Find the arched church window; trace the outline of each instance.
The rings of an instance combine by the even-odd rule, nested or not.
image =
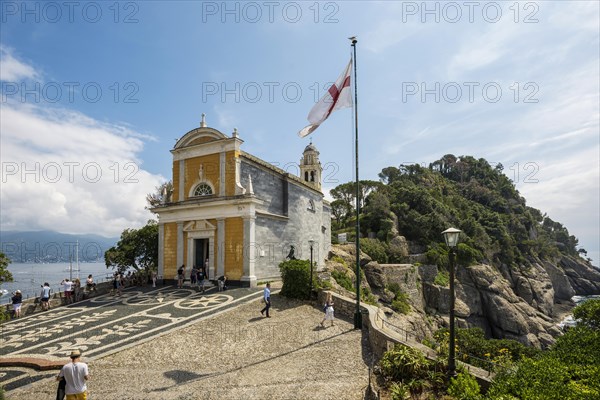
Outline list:
[[[316,172],[312,171],[310,173],[310,181],[313,182],[315,181],[315,173]]]
[[[199,183],[201,184],[197,185],[195,189],[194,188],[193,196],[197,197],[201,196],[205,196],[212,195],[213,193],[211,186],[205,183]]]
[[[307,210],[310,211],[315,212],[315,204],[313,200],[309,200],[309,204]]]
[[[305,181],[308,181],[309,180],[309,176],[308,171],[305,171]]]

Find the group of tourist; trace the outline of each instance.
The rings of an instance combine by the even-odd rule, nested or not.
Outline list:
[[[197,286],[204,293],[206,285],[207,273],[208,259],[207,259],[204,267],[193,266],[190,272],[190,283],[192,287]],[[177,271],[177,287],[182,289],[185,280],[186,270],[185,264],[182,264]],[[222,289],[221,285],[219,289]]]
[[[84,293],[82,289],[81,282],[78,277],[72,281],[66,277],[61,283],[63,289],[65,300],[65,304],[70,304],[82,300]],[[86,280],[86,288],[87,292],[96,291],[96,284],[93,279],[93,275],[89,274]],[[42,287],[42,293],[39,297],[44,298],[44,287],[47,283]]]

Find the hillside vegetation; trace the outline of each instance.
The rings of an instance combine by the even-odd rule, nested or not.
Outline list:
[[[584,249],[577,249],[578,241],[565,227],[537,209],[528,206],[511,181],[503,172],[503,166],[499,164],[493,167],[484,159],[476,159],[470,156],[446,155],[425,168],[418,165],[408,165],[384,168],[379,175],[380,181],[361,181],[361,237],[376,237],[385,254],[369,254],[380,262],[405,262],[407,257],[390,246],[391,240],[398,235],[404,236],[415,249],[421,248],[428,253],[430,261],[442,266],[447,262],[446,251],[438,244],[444,241],[440,232],[451,226],[463,231],[459,248],[459,263],[466,264],[481,262],[492,265],[504,264],[509,266],[528,265],[534,259],[553,259],[562,255],[577,257],[587,253]],[[338,186],[330,192],[335,199],[332,203],[334,242],[337,237],[336,233],[347,232],[352,238],[355,221],[355,183],[347,183]]]

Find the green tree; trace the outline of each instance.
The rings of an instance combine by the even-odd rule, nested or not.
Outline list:
[[[0,285],[5,282],[9,282],[13,281],[13,277],[11,273],[8,269],[8,265],[12,262],[11,261],[4,253],[0,252]]]
[[[13,277],[11,273],[8,269],[8,265],[12,262],[4,253],[0,252],[0,286],[5,282],[9,282],[13,281]],[[0,308],[0,321],[2,321],[10,318],[9,314],[6,312],[6,308]],[[1,387],[0,388],[0,394],[2,394]]]
[[[105,261],[107,268],[116,268],[120,273],[131,267],[137,270],[143,270],[148,271],[157,268],[158,264],[158,226],[157,222],[153,220],[149,220],[145,226],[139,229],[125,229],[122,233],[119,241],[116,246],[112,247],[105,252]]]

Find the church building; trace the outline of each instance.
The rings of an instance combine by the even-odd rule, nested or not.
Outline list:
[[[158,274],[167,280],[175,279],[178,267],[185,264],[187,279],[193,266],[205,267],[210,281],[225,275],[230,284],[254,287],[257,282],[280,278],[278,264],[292,254],[295,258],[309,260],[311,246],[316,270],[321,268],[331,245],[331,210],[321,191],[322,168],[316,147],[310,143],[304,150],[296,176],[241,150],[242,142],[235,128],[231,137],[207,126],[203,115],[200,127],[190,131],[178,140],[171,152],[173,156],[172,193],[164,193],[161,204],[151,209],[159,217],[159,259]]]

